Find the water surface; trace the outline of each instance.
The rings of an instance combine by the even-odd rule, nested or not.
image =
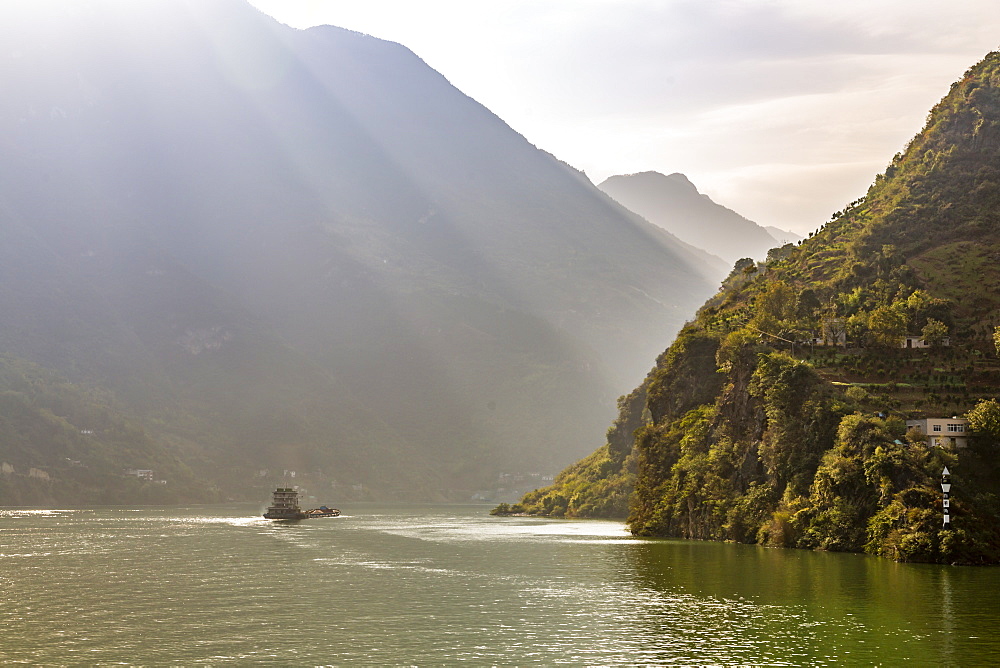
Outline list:
[[[283,524],[263,520],[254,505],[181,508],[38,510],[0,509],[0,663],[107,664],[439,665],[456,663],[513,665],[714,664],[795,665],[856,664],[987,665],[1000,663],[999,570],[900,564],[858,555],[829,554],[712,543],[635,539],[617,522],[488,517],[485,506],[344,507],[342,517]]]

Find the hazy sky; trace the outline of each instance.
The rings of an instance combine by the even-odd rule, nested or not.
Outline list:
[[[486,106],[534,144],[587,173],[596,184],[610,175],[650,170],[686,173],[704,194],[754,220],[805,234],[865,192],[872,179],[923,125],[927,112],[967,69],[1000,44],[1000,0],[462,0],[250,0],[256,6],[292,27],[332,24],[404,44],[463,91]]]

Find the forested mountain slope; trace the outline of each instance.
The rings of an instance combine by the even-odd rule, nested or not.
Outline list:
[[[0,457],[0,497],[4,505],[78,505],[84,500],[94,503],[165,503],[182,498],[190,501],[217,501],[223,498],[218,487],[205,487],[196,471],[207,462],[194,456],[183,462],[148,435],[140,423],[117,410],[112,397],[106,392],[73,384],[51,372],[20,360],[0,358],[0,438],[4,449]]]
[[[241,494],[260,469],[310,471],[324,484],[414,498],[461,498],[508,470],[554,470],[586,452],[614,414],[610,400],[644,374],[647,359],[717,285],[714,261],[624,209],[566,165],[539,150],[401,46],[329,26],[302,31],[280,25],[240,0],[100,0],[0,4],[0,89],[0,352],[54,370],[73,383],[107,391],[161,449],[184,461],[200,461],[196,475]]]
[[[573,515],[626,513],[633,533],[866,552],[903,560],[969,563],[1000,562],[1000,404],[1000,364],[997,359],[1000,231],[1000,54],[992,53],[969,71],[931,112],[926,126],[867,191],[802,244],[771,251],[767,263],[740,265],[661,356],[642,386],[619,402],[620,417],[610,431],[608,445],[560,475],[554,487],[527,495],[518,510]],[[905,419],[964,415],[969,419],[968,447],[929,447],[925,435],[906,428]],[[951,525],[943,527],[940,479],[946,465],[951,474]]]

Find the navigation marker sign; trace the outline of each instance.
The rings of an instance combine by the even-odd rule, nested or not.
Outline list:
[[[951,486],[950,481],[950,473],[947,467],[944,467],[942,475],[941,487],[943,494],[942,508],[943,512],[943,526],[948,527],[950,524],[950,490]]]

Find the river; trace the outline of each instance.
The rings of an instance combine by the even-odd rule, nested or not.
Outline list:
[[[760,548],[755,546],[633,538],[619,522],[490,517],[485,506],[346,506],[342,517],[279,525],[258,517],[262,507],[234,505],[180,508],[0,509],[0,664],[94,665],[111,664],[241,665],[673,665],[682,664],[825,665],[842,664],[993,665],[1000,663],[1000,569],[899,564],[864,556]]]

